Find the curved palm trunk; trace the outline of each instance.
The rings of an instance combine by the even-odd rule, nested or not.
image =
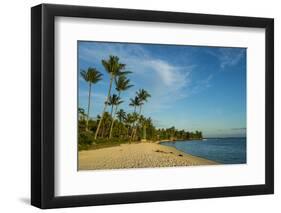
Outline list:
[[[110,129],[109,139],[112,138],[112,133],[113,127],[115,120],[116,113],[118,109],[118,105],[116,105],[114,113],[112,119],[113,119],[111,124]],[[121,93],[119,91],[118,97],[120,98]]]
[[[140,105],[139,114],[139,116],[138,123],[141,115],[142,108],[142,105]],[[134,137],[136,136],[137,130],[137,126],[135,129]],[[135,138],[133,138],[133,139],[134,139]]]
[[[99,122],[95,135],[95,138],[96,140],[100,129],[101,124],[104,117],[104,114],[106,110],[108,104],[107,103],[109,99],[111,91],[113,79],[113,75],[111,75],[109,88],[107,97],[107,101],[105,103],[104,108],[102,114],[102,116]]]
[[[135,124],[134,130],[133,128],[132,136],[131,136],[134,141],[136,134],[137,130],[137,126]],[[142,105],[140,105],[139,112],[139,117],[141,115]]]
[[[101,128],[101,137],[103,138],[104,137],[104,133],[106,128],[106,123],[104,123]]]
[[[112,116],[112,121],[110,127],[109,139],[112,138],[112,133],[113,127],[115,120],[115,115],[117,111],[117,108],[119,107],[116,106],[113,117]]]
[[[87,114],[86,127],[86,131],[88,131],[89,115],[90,117],[89,112],[90,114],[90,108],[91,94],[91,83],[89,83],[89,87],[88,102],[88,107]]]
[[[132,132],[131,131],[130,142],[133,138],[134,131],[135,125],[135,121],[134,121],[131,128]],[[134,113],[136,113],[136,106],[134,106]]]

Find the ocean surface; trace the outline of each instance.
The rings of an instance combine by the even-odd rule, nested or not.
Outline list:
[[[219,163],[228,164],[242,164],[246,163],[246,138],[221,138],[215,139],[211,139],[195,140],[181,141],[167,142],[163,142],[160,144],[173,147],[188,154],[189,154],[207,159],[215,161]]]

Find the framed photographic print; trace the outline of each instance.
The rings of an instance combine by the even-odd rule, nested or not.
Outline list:
[[[269,18],[261,18],[137,10],[43,4],[31,8],[32,107],[31,174],[31,204],[40,208],[51,208],[98,205],[161,201],[266,194],[273,194],[274,187],[274,20]]]

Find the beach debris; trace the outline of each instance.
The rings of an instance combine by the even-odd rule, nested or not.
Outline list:
[[[167,152],[160,150],[157,149],[155,152],[164,153],[164,154],[168,154],[170,152]]]

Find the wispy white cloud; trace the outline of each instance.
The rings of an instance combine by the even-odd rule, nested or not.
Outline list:
[[[245,49],[243,48],[219,48],[218,51],[214,52],[215,51],[208,50],[207,53],[215,57],[219,60],[220,66],[221,69],[223,70],[229,66],[234,66],[240,62],[243,57],[245,53]]]
[[[163,114],[173,109],[176,104],[180,105],[183,101],[191,96],[202,92],[212,86],[211,82],[214,76],[211,74],[200,80],[195,80],[195,72],[199,65],[198,65],[188,59],[189,62],[184,64],[173,64],[171,60],[167,61],[155,55],[153,55],[140,45],[123,45],[118,43],[103,45],[85,45],[80,47],[80,53],[79,58],[89,63],[94,62],[96,63],[104,59],[108,58],[109,54],[117,55],[123,63],[127,64],[127,69],[134,73],[130,75],[131,83],[135,86],[122,95],[124,102],[120,107],[129,112],[134,109],[128,106],[129,100],[130,98],[134,97],[136,91],[141,88],[146,89],[152,96],[144,106],[143,111],[146,116],[150,116],[157,119],[157,126],[161,127],[165,127],[165,117],[162,121]],[[96,100],[94,106],[94,115],[98,114],[101,109],[105,99],[105,93],[102,94],[103,91],[99,90],[100,93],[94,93],[92,97]],[[83,94],[86,98],[88,94],[86,90]],[[107,89],[107,85],[102,86]],[[107,84],[109,82],[103,81]]]
[[[223,135],[215,129],[219,128],[226,127],[227,121],[232,120],[231,113],[228,113],[228,104],[221,106],[212,103],[206,107],[205,100],[208,104],[212,93],[218,91],[217,85],[214,80],[218,80],[229,73],[220,71],[234,70],[238,70],[242,63],[246,55],[245,49],[233,48],[205,48],[197,53],[193,51],[171,51],[167,48],[160,49],[138,44],[130,45],[119,43],[109,43],[89,42],[86,44],[81,43],[79,50],[79,56],[81,68],[85,68],[89,66],[94,66],[103,73],[103,80],[93,86],[93,100],[91,103],[91,117],[101,113],[103,109],[106,96],[109,86],[109,77],[100,63],[102,59],[106,59],[111,55],[117,55],[122,63],[127,65],[126,69],[134,72],[128,76],[134,86],[121,95],[124,102],[119,106],[127,112],[132,112],[133,108],[129,106],[129,99],[134,97],[137,90],[142,88],[147,90],[152,96],[143,107],[143,112],[145,116],[149,116],[153,118],[153,123],[159,128],[174,126],[188,130],[192,130],[199,129],[204,131],[204,135]],[[79,79],[79,105],[87,109],[88,86],[84,80]],[[231,130],[225,130],[231,133],[244,131],[235,128]],[[235,121],[234,127],[244,126]],[[115,92],[114,87],[112,87],[112,92]],[[228,129],[233,126],[227,125]]]
[[[157,74],[160,78],[160,79],[163,83],[165,85],[169,87],[174,86],[178,87],[182,87],[186,85],[189,72],[183,73],[182,74],[179,70],[181,69],[178,67],[172,66],[172,65],[162,60],[156,59],[154,60],[150,60],[146,62],[148,66],[150,66]]]
[[[205,79],[200,80],[196,82],[194,86],[191,90],[192,95],[193,94],[196,94],[206,89],[211,87],[212,85],[211,86],[211,81],[213,78],[213,74],[209,74]]]
[[[131,46],[119,44],[108,44],[106,45],[85,45],[80,47],[80,58],[89,62],[94,61],[100,61],[101,59],[108,58],[108,54],[117,55],[123,63],[127,64],[127,69],[133,71],[131,79],[133,84],[135,85],[133,91],[132,89],[126,93],[126,96],[135,96],[135,91],[143,87],[150,92],[153,98],[149,101],[145,107],[149,108],[149,112],[152,113],[170,108],[172,102],[174,105],[176,101],[187,97],[187,94],[185,90],[190,84],[191,80],[191,76],[190,74],[195,67],[195,65],[191,64],[187,66],[176,66],[162,59],[160,59],[152,55],[139,45],[136,44]]]

